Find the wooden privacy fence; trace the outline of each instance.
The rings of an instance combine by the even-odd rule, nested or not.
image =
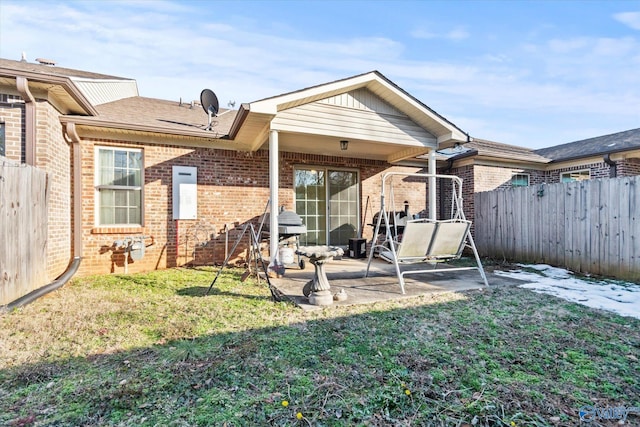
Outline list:
[[[635,281],[640,281],[640,207],[637,203],[640,198],[640,176],[620,178],[588,180],[556,184],[547,184],[476,193],[474,197],[475,219],[475,240],[479,253],[484,256],[522,262],[544,263],[565,267],[573,271],[614,277]]]
[[[47,173],[34,167],[0,161],[0,306],[6,305],[26,294],[45,285],[47,280],[46,265],[46,257],[48,226],[47,210],[48,200],[48,186]]]

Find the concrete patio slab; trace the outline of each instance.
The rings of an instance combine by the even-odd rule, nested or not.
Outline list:
[[[326,274],[330,284],[332,295],[343,290],[348,295],[345,301],[334,301],[333,306],[344,306],[402,299],[437,293],[474,290],[486,287],[477,269],[471,270],[447,272],[434,272],[414,274],[405,276],[405,294],[401,293],[400,286],[393,265],[377,258],[372,261],[368,277],[364,277],[367,265],[367,259],[341,258],[325,263]],[[303,295],[303,286],[314,277],[314,266],[308,264],[304,270],[296,269],[287,269],[283,277],[270,279],[274,287],[283,295],[304,310],[317,310],[325,307],[310,304],[308,298]],[[489,273],[487,276],[490,287],[493,283],[509,281]],[[404,266],[403,270],[416,269],[425,269],[425,264],[409,266]]]

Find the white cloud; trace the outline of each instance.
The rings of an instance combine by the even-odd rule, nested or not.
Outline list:
[[[445,39],[447,40],[458,41],[466,39],[471,35],[462,27],[456,27],[450,30],[440,31],[432,31],[421,28],[416,29],[411,32],[411,36],[417,39]]]
[[[214,18],[202,19],[202,11],[190,8],[193,3],[152,2],[106,2],[42,3],[1,1],[0,28],[3,57],[17,60],[25,49],[31,62],[36,57],[52,58],[61,66],[132,78],[138,81],[141,95],[169,99],[197,99],[203,88],[214,89],[224,107],[228,100],[236,100],[236,105],[377,69],[414,96],[475,136],[509,143],[533,146],[547,134],[564,140],[544,141],[543,146],[579,139],[571,136],[597,122],[613,131],[632,128],[624,123],[640,123],[640,112],[632,107],[640,104],[640,42],[634,38],[594,37],[586,30],[574,37],[562,37],[557,31],[551,40],[542,39],[543,33],[529,36],[523,28],[523,39],[498,38],[487,44],[487,36],[471,38],[465,27],[453,25],[442,31],[426,27],[411,33],[418,41],[365,26],[345,37],[339,30],[326,33],[322,38],[314,37],[294,22],[289,22],[286,29],[265,17],[208,15]],[[439,40],[466,41],[448,45]]]
[[[614,14],[614,18],[620,22],[635,30],[640,30],[640,12],[624,12],[620,13]]]
[[[548,42],[549,49],[555,53],[564,54],[569,53],[587,48],[589,45],[589,39],[585,37],[580,38],[564,39],[553,39]]]

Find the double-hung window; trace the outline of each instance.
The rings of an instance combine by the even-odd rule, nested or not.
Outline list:
[[[135,149],[115,147],[96,147],[96,156],[95,178],[96,186],[96,220],[98,226],[142,226],[142,209],[143,169],[142,149]]]
[[[590,179],[590,170],[581,170],[579,171],[574,171],[561,173],[561,182],[563,183],[586,180]]]
[[[511,186],[514,187],[524,187],[529,186],[529,174],[516,173],[512,175],[511,182]]]

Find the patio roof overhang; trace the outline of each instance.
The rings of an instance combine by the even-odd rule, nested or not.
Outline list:
[[[467,140],[467,136],[463,131],[390,81],[376,71],[322,85],[312,87],[242,105],[229,135],[239,149],[250,151],[266,148],[270,131],[278,131],[279,150],[310,154],[319,154],[387,161],[393,163],[415,158],[430,151],[449,147]],[[348,151],[341,150],[340,140],[349,140]]]

